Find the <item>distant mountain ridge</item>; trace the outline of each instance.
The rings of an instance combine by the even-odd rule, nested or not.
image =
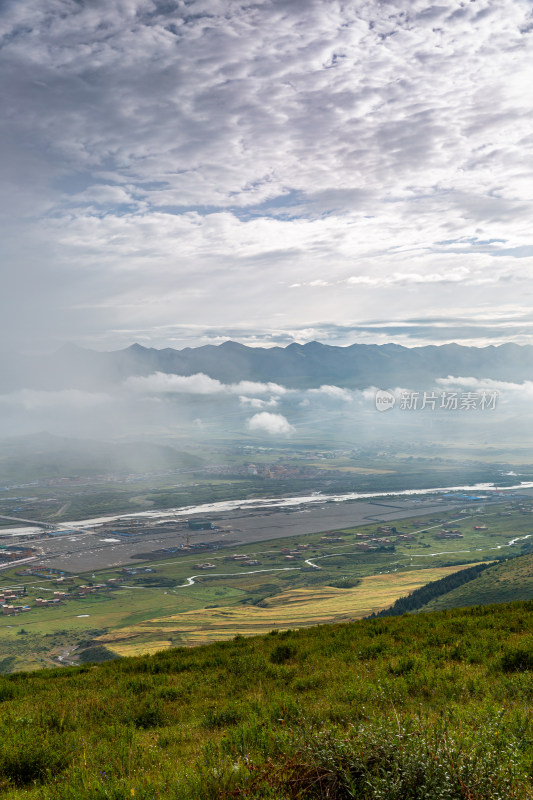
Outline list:
[[[450,344],[409,348],[392,343],[383,345],[355,344],[344,347],[323,344],[315,341],[305,344],[293,343],[285,347],[264,348],[246,346],[229,340],[220,345],[208,345],[180,350],[147,348],[137,344],[113,352],[98,352],[68,344],[51,356],[0,360],[0,391],[22,388],[100,388],[121,382],[131,376],[144,376],[157,372],[188,376],[197,373],[203,373],[224,383],[233,383],[245,380],[279,383],[290,388],[311,388],[327,383],[360,390],[372,385],[383,387],[407,386],[411,388],[427,386],[437,378],[450,375],[474,377],[516,382],[533,379],[533,346],[510,343],[480,348]]]

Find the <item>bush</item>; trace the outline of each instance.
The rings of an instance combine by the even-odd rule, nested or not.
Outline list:
[[[101,663],[119,658],[119,656],[111,651],[103,645],[95,645],[79,652],[78,656],[80,663],[84,664],[89,663]]]
[[[136,728],[147,729],[162,726],[166,724],[166,719],[163,707],[159,702],[148,699],[147,701],[143,702],[135,712],[133,716],[133,722]]]
[[[16,693],[14,685],[4,680],[0,683],[0,702],[13,699]]]
[[[533,670],[533,649],[528,649],[521,647],[507,650],[502,657],[501,662],[501,669],[506,672],[513,672],[518,671]]]
[[[274,648],[270,656],[271,663],[276,664],[282,664],[294,658],[297,652],[295,648],[290,645],[284,644],[280,644]]]
[[[0,745],[0,786],[6,788],[10,785],[22,787],[43,782],[62,772],[67,766],[71,758],[72,749],[69,740],[59,734],[50,734],[44,738],[40,734],[37,738],[33,729],[12,732],[10,739],[3,741]]]

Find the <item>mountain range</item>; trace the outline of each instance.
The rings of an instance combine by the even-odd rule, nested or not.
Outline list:
[[[234,383],[244,380],[278,383],[290,388],[310,388],[329,383],[349,388],[409,386],[413,388],[430,384],[434,379],[451,375],[519,382],[533,378],[533,346],[510,343],[480,348],[450,344],[409,348],[391,343],[382,345],[354,344],[346,347],[327,345],[315,341],[305,344],[293,343],[285,347],[249,347],[233,341],[227,341],[222,344],[176,350],[171,348],[157,349],[134,344],[124,349],[110,352],[99,352],[68,344],[52,355],[37,357],[0,357],[0,392],[11,391],[22,388],[100,388],[119,383],[131,376],[144,376],[157,372],[188,376],[199,372],[225,383]]]

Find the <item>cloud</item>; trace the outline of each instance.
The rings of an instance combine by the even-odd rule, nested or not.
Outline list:
[[[236,384],[231,384],[227,386],[227,390],[233,394],[260,394],[260,395],[272,393],[278,395],[282,395],[290,391],[285,387],[273,382],[264,383],[249,381],[242,381]]]
[[[285,346],[294,342],[303,343],[316,340],[333,345],[348,345],[354,343],[387,343],[393,340],[399,344],[407,346],[457,341],[466,345],[481,346],[504,340],[524,344],[531,342],[533,330],[533,315],[530,308],[515,302],[493,307],[478,309],[461,304],[461,294],[455,293],[455,302],[440,308],[438,314],[419,308],[410,314],[398,308],[390,309],[386,317],[382,316],[384,309],[378,309],[378,313],[356,323],[319,322],[312,325],[287,324],[287,326],[267,327],[243,323],[226,326],[172,323],[148,328],[138,326],[114,329],[112,333],[118,346],[137,341],[157,347],[201,344],[221,344],[230,339],[252,347]],[[104,336],[97,339],[101,347]]]
[[[520,383],[509,382],[485,378],[453,376],[437,379],[436,383],[447,391],[452,390],[478,392],[497,393],[503,403],[520,404],[526,404],[529,408],[533,399],[533,381],[524,381]]]
[[[272,393],[280,395],[288,391],[285,387],[272,382],[264,383],[249,381],[244,381],[234,384],[225,384],[202,373],[198,373],[188,376],[156,372],[148,376],[138,377],[130,377],[124,381],[124,387],[140,393],[174,393],[208,395],[225,394],[240,395],[244,393],[250,393],[262,395]]]
[[[185,376],[156,372],[146,377],[129,377],[124,383],[124,388],[145,394],[160,393],[175,393],[209,395],[225,393],[226,387],[221,382],[202,373],[198,373],[191,376]]]
[[[358,285],[374,286],[376,287],[383,286],[429,284],[456,283],[475,285],[479,285],[485,283],[496,283],[501,279],[499,275],[484,274],[480,276],[475,276],[471,274],[468,268],[462,267],[458,267],[442,273],[396,273],[378,278],[363,275],[359,276],[351,276],[346,279],[346,283],[351,286]]]
[[[533,255],[530,226],[532,149],[530,92],[531,8],[524,0],[425,3],[309,2],[202,0],[190,3],[143,0],[83,3],[72,0],[28,0],[1,4],[0,17],[0,67],[2,71],[0,138],[0,228],[5,276],[0,302],[5,346],[51,347],[67,338],[109,348],[122,343],[132,329],[143,330],[148,341],[173,345],[172,327],[180,345],[194,341],[195,326],[231,330],[237,323],[264,330],[266,336],[365,324],[365,319],[392,317],[400,307],[406,318],[424,310],[435,317],[456,307],[493,309],[530,295]],[[381,331],[366,329],[367,340],[380,341]]]
[[[240,396],[239,399],[240,404],[244,406],[248,406],[252,408],[261,408],[274,407],[279,404],[279,398],[273,397],[268,400],[264,400],[259,398],[255,398],[244,396]]]
[[[354,392],[348,390],[335,385],[323,385],[318,388],[308,390],[309,395],[322,395],[334,400],[339,400],[345,402],[352,402],[354,398]]]
[[[272,435],[287,435],[293,432],[294,428],[283,415],[267,412],[261,412],[256,414],[247,421],[247,427],[249,431],[260,433],[266,433]]]

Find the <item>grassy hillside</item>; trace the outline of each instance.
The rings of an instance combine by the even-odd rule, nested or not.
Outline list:
[[[370,620],[237,638],[197,648],[182,648],[91,666],[0,677],[0,797],[10,800],[132,800],[195,800],[233,798],[400,800],[526,800],[533,797],[533,721],[529,710],[533,694],[533,601]]]
[[[457,588],[446,594],[432,600],[422,607],[422,611],[430,611],[489,603],[501,603],[516,600],[527,600],[533,598],[533,553],[502,561],[490,567],[475,579]]]

